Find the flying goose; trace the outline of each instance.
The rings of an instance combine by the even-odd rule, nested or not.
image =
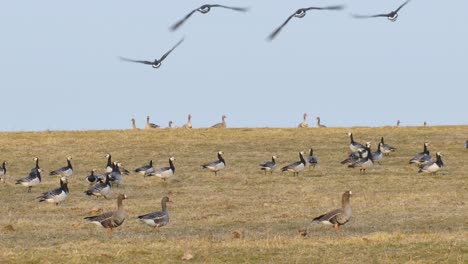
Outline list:
[[[226,115],[223,115],[222,118],[222,122],[220,123],[218,123],[212,126],[212,128],[226,128],[226,123],[225,121]]]
[[[303,156],[304,154],[304,152],[300,151],[302,152],[299,152],[300,161],[292,163],[286,166],[281,169],[282,172],[288,171],[293,172],[293,176],[299,175],[299,172],[303,171],[305,169],[306,163],[306,162]]]
[[[72,157],[67,157],[67,166],[60,168],[50,172],[49,175],[54,176],[54,175],[58,175],[62,177],[68,177],[73,175],[73,168],[71,162]]]
[[[145,174],[145,176],[155,176],[159,177],[163,180],[165,181],[170,177],[174,175],[175,171],[175,167],[173,163],[175,161],[175,157],[171,157],[170,159],[169,157],[169,167],[163,167],[156,170],[152,169],[147,170]]]
[[[360,173],[365,173],[367,168],[373,167],[374,163],[372,156],[373,156],[370,150],[370,146],[369,144],[366,148],[366,149],[369,154],[365,158],[361,158],[356,161],[348,166],[348,168],[358,168],[360,169]],[[362,150],[359,150],[360,153],[362,153]]]
[[[105,157],[107,158],[107,163],[106,167],[105,172],[108,173],[112,172],[113,168],[113,166],[111,154],[107,153]]]
[[[102,179],[98,179],[98,183],[95,185],[91,187],[86,191],[84,193],[89,196],[93,195],[97,197],[98,198],[102,196],[103,197],[107,199],[107,197],[110,193],[112,188],[110,183],[110,179],[109,174],[106,174],[105,178],[105,182],[102,181]]]
[[[340,5],[336,6],[320,7],[315,7],[301,8],[299,9],[287,18],[287,20],[276,29],[268,36],[268,40],[273,40],[279,33],[283,28],[293,17],[299,18],[303,18],[306,14],[307,11],[312,10],[340,10],[344,9],[344,5]]]
[[[132,125],[132,129],[134,130],[138,130],[137,125],[136,127],[136,122],[134,118],[131,119]]]
[[[225,168],[226,164],[224,158],[222,157],[223,153],[222,151],[219,151],[217,155],[218,156],[218,160],[214,161],[201,165],[201,168],[205,169],[209,169],[209,170],[214,172],[216,177],[218,171],[222,170]]]
[[[232,10],[241,12],[245,12],[248,11],[248,8],[236,7],[232,7],[216,4],[207,4],[199,7],[193,10],[185,16],[185,17],[178,21],[170,27],[170,30],[173,31],[177,30],[186,21],[197,11],[203,14],[205,14],[209,12],[213,7],[218,7]]]
[[[309,156],[305,159],[307,160],[307,164],[311,167],[312,167],[316,168],[315,167],[318,163],[318,158],[314,155],[314,151],[311,147],[309,150]]]
[[[2,166],[0,168],[0,182],[5,182],[4,178],[2,177],[5,176],[7,171],[6,166],[8,163],[5,161],[3,161]]]
[[[321,121],[320,117],[315,118],[317,119],[317,125],[315,125],[319,128],[325,128],[328,126],[321,124]]]
[[[381,150],[384,154],[385,155],[389,155],[389,153],[393,152],[397,149],[389,145],[384,142],[384,137],[381,137],[381,141],[382,147],[381,145]]]
[[[138,63],[149,65],[150,65],[155,69],[159,68],[161,65],[164,59],[176,48],[184,41],[184,38],[183,38],[168,51],[158,59],[154,59],[154,61],[138,60],[131,59],[123,57],[119,57],[122,61]]]
[[[423,172],[427,173],[431,173],[434,175],[435,175],[437,171],[441,169],[444,165],[444,164],[441,157],[442,157],[442,153],[438,152],[436,154],[436,161],[431,161],[424,164],[420,165],[419,173]]]
[[[119,195],[117,199],[118,210],[114,211],[107,212],[97,216],[93,216],[85,217],[84,219],[99,226],[106,228],[110,228],[110,232],[112,232],[113,228],[116,228],[123,224],[125,220],[125,213],[123,205],[123,200],[128,199],[128,197],[124,194],[119,194]]]
[[[277,156],[272,156],[272,160],[261,164],[260,165],[261,170],[263,170],[266,175],[267,171],[268,171],[272,174],[274,170],[275,171],[277,166],[276,161]]]
[[[192,117],[189,113],[188,118],[188,120],[186,124],[183,125],[183,128],[191,129],[192,127],[191,119]]]
[[[34,186],[39,185],[41,182],[41,178],[42,170],[37,168],[33,168],[30,172],[28,176],[24,178],[20,179],[16,181],[16,184],[20,184],[20,185],[28,187],[28,193],[31,192],[31,188]]]
[[[299,122],[298,128],[308,128],[307,118],[308,114],[306,113],[304,113],[303,116],[303,120],[300,124]]]
[[[146,124],[145,129],[153,129],[160,128],[160,126],[150,122],[150,118],[148,115],[146,119]]]
[[[372,158],[372,159],[374,162],[378,162],[382,160],[383,156],[383,152],[381,151],[382,147],[382,143],[379,143],[378,146],[378,148],[376,152],[371,152]]]
[[[427,163],[432,161],[432,157],[430,156],[430,152],[428,148],[429,144],[430,143],[426,142],[424,144],[424,148],[423,152],[416,154],[411,160],[410,158],[409,164],[414,164],[412,163],[418,164],[418,165]]]
[[[150,160],[148,165],[144,165],[134,170],[134,171],[143,175],[145,175],[146,171],[147,171],[152,168],[153,168],[153,160]]]
[[[36,198],[39,199],[39,202],[43,202],[45,201],[50,203],[54,203],[57,205],[61,202],[62,202],[69,196],[68,181],[66,177],[61,177],[60,180],[60,187],[41,194],[43,195],[40,196]]]
[[[350,197],[353,193],[350,191],[346,191],[342,196],[342,207],[326,213],[315,218],[314,218],[312,222],[321,223],[327,225],[332,225],[335,231],[340,231],[340,226],[345,224],[351,219],[352,215],[352,210],[350,202]]]
[[[171,202],[169,198],[169,197],[166,196],[162,198],[161,203],[162,210],[161,211],[157,211],[147,214],[138,216],[137,218],[142,222],[154,228],[158,227],[156,228],[162,227],[168,224],[170,220],[170,216],[167,207],[166,202]]]
[[[389,20],[393,22],[395,22],[396,21],[398,17],[398,12],[411,0],[408,0],[401,5],[395,10],[390,12],[391,13],[372,15],[355,15],[353,14],[351,15],[355,18],[372,18],[381,17],[385,17]]]
[[[356,152],[360,149],[363,150],[365,148],[361,143],[355,142],[353,138],[353,134],[350,132],[349,131],[348,135],[350,138],[350,143],[349,147],[352,152]]]

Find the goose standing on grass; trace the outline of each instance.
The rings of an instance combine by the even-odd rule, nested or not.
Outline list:
[[[153,129],[160,128],[160,126],[150,122],[150,118],[148,115],[146,119],[146,124],[145,129]]]
[[[418,165],[427,163],[432,161],[432,157],[430,156],[430,152],[428,148],[429,144],[428,142],[425,142],[423,152],[416,154],[411,160],[410,158],[409,164],[418,164]]]
[[[372,18],[381,17],[385,17],[392,22],[394,22],[396,21],[398,17],[398,12],[411,0],[408,0],[401,5],[395,10],[385,14],[369,15],[351,15],[355,18]]]
[[[171,157],[170,159],[169,157],[169,167],[163,167],[156,170],[151,170],[151,169],[146,171],[145,176],[155,176],[160,178],[164,181],[165,181],[170,177],[174,175],[175,171],[175,167],[173,163],[175,161],[175,157]]]
[[[359,151],[350,153],[348,157],[344,160],[339,163],[343,164],[351,164],[363,158],[367,157],[368,154],[366,150],[364,149]]]
[[[128,199],[128,197],[124,194],[119,194],[119,195],[117,199],[117,203],[118,207],[116,211],[112,211],[101,214],[101,215],[87,217],[83,218],[88,221],[104,228],[109,228],[111,233],[114,230],[112,229],[121,226],[125,220],[125,213],[123,205],[123,200]]]
[[[381,151],[382,147],[382,143],[379,143],[378,146],[378,148],[376,152],[373,152],[371,153],[373,162],[378,162],[380,165],[379,160],[380,162],[383,158],[383,152]]]
[[[225,121],[226,115],[223,115],[222,118],[222,122],[220,123],[218,123],[212,126],[212,128],[226,128],[226,123]]]
[[[315,168],[316,165],[318,165],[318,158],[314,155],[314,151],[311,147],[309,150],[309,156],[305,159],[307,160],[307,164],[311,167]]]
[[[192,128],[192,124],[191,119],[192,117],[189,113],[188,118],[188,119],[187,123],[183,125],[183,128],[191,129]]]
[[[153,168],[153,160],[150,160],[148,165],[144,165],[134,170],[134,172],[136,172],[140,174],[145,175],[145,174],[149,169]]]
[[[293,176],[299,175],[299,171],[300,172],[304,170],[306,166],[306,162],[303,156],[304,154],[304,152],[300,151],[302,152],[299,152],[300,161],[292,163],[286,166],[281,169],[282,172],[288,171],[293,172]]]
[[[5,161],[3,161],[2,166],[0,168],[0,182],[4,182],[5,184],[5,181],[4,176],[5,176],[7,171],[6,166],[8,163]]]
[[[73,168],[71,162],[72,157],[67,157],[67,166],[60,168],[56,170],[50,172],[49,175],[53,176],[56,175],[63,177],[69,177],[73,175]]]
[[[119,171],[120,171],[121,174],[128,175],[130,174],[130,171],[129,171],[123,167],[123,164],[119,162],[117,162],[117,166]]]
[[[107,199],[107,197],[111,192],[112,187],[111,187],[109,174],[106,174],[105,178],[105,182],[102,181],[102,179],[98,179],[99,182],[95,185],[91,187],[86,191],[84,193],[89,196],[91,196],[92,195],[97,197],[98,198],[102,196],[103,197]]]
[[[397,149],[389,145],[384,142],[384,137],[381,137],[381,150],[384,155],[389,155],[389,153],[393,152]]]
[[[363,145],[360,143],[354,141],[353,135],[350,131],[348,134],[348,135],[350,138],[350,143],[349,147],[352,152],[356,152],[360,149],[363,150],[365,149],[364,145]]]
[[[60,180],[60,187],[47,192],[42,193],[42,195],[36,198],[39,199],[39,202],[43,202],[45,201],[50,203],[54,203],[57,205],[67,199],[68,195],[69,197],[68,181],[66,177],[61,177]]]
[[[442,157],[442,153],[438,152],[436,154],[436,161],[431,161],[424,164],[420,165],[419,173],[423,172],[428,173],[432,173],[433,175],[437,174],[435,173],[440,170],[444,165],[444,164],[441,157]]]
[[[118,162],[114,161],[113,165],[113,169],[111,173],[109,175],[109,180],[116,183],[117,187],[119,187],[123,179],[123,177],[118,165]]]
[[[317,119],[317,128],[325,128],[328,126],[321,124],[321,120],[320,117],[315,118]]]
[[[30,193],[32,187],[40,184],[41,182],[41,178],[42,170],[37,168],[33,168],[30,172],[28,176],[24,178],[20,179],[16,181],[16,184],[19,184],[23,186],[28,187],[28,193]]]
[[[111,154],[107,153],[105,157],[107,158],[107,164],[105,170],[106,173],[108,173],[112,172],[113,168],[112,158]]]
[[[360,173],[365,173],[367,169],[373,166],[374,164],[373,157],[372,159],[372,154],[370,150],[370,145],[369,143],[366,147],[366,149],[369,154],[365,158],[361,158],[356,161],[348,166],[348,168],[358,168],[360,169]],[[359,150],[359,152],[362,152],[362,150]]]
[[[96,169],[92,169],[90,173],[91,174],[85,177],[86,181],[91,184],[97,183],[99,181],[104,179],[105,177],[105,175],[104,174],[98,175],[96,175]]]
[[[306,113],[304,113],[303,116],[303,120],[300,124],[299,122],[298,128],[308,128],[307,118],[308,114]]]
[[[225,169],[226,164],[224,159],[222,155],[223,155],[223,151],[219,151],[217,155],[218,156],[218,160],[214,161],[201,165],[201,168],[206,169],[207,169],[214,172],[216,177],[218,171]]]
[[[161,203],[162,210],[161,211],[157,211],[147,214],[138,216],[137,218],[142,222],[154,228],[159,228],[164,226],[168,224],[170,220],[170,217],[168,209],[166,203],[171,202],[169,198],[169,197],[166,196],[162,198]]]
[[[136,122],[134,118],[131,119],[132,125],[132,129],[134,130],[138,130],[137,125],[136,127]]]
[[[352,215],[352,210],[350,202],[350,197],[353,193],[350,191],[346,191],[342,196],[342,207],[326,213],[315,218],[314,218],[312,222],[319,223],[326,225],[332,225],[335,231],[339,231],[341,226],[347,223],[351,219]]]
[[[272,160],[261,164],[260,165],[261,170],[263,170],[265,175],[269,170],[270,174],[271,174],[275,171],[277,166],[276,161],[277,156],[272,156]]]

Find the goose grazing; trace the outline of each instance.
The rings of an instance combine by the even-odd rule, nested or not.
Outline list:
[[[145,129],[153,129],[160,128],[160,126],[150,122],[150,118],[148,115],[146,119],[146,124]]]
[[[131,59],[123,57],[118,57],[123,61],[130,62],[139,63],[152,66],[152,68],[156,69],[160,67],[162,63],[172,51],[178,47],[184,40],[184,38],[182,38],[179,42],[174,45],[171,49],[161,56],[162,57],[158,59],[154,59],[154,61],[138,60]]]
[[[300,151],[302,152],[299,152],[300,161],[292,163],[286,166],[281,169],[282,172],[288,171],[293,172],[293,176],[299,175],[299,172],[303,171],[305,169],[306,163],[306,162],[303,156],[304,154],[304,152]]]
[[[277,166],[276,161],[277,156],[272,156],[272,160],[261,164],[260,165],[261,170],[263,170],[265,174],[266,174],[268,170],[271,174],[275,171]]]
[[[381,150],[384,155],[389,155],[389,153],[393,152],[397,149],[389,145],[384,142],[384,137],[381,137]]]
[[[191,129],[192,128],[192,124],[191,119],[192,117],[189,113],[188,118],[188,119],[187,123],[183,125],[183,128]]]
[[[321,124],[321,120],[320,117],[315,118],[317,119],[317,126],[316,124],[317,128],[325,128],[328,126]]]
[[[85,217],[84,219],[88,221],[104,228],[109,228],[111,233],[113,230],[113,228],[116,228],[123,224],[125,220],[125,213],[123,205],[123,200],[128,199],[128,197],[124,194],[119,194],[118,198],[117,199],[117,204],[118,208],[116,211],[112,211],[101,214],[101,215]]]
[[[134,172],[136,172],[140,174],[145,175],[145,174],[149,169],[153,168],[153,160],[150,160],[148,165],[144,165],[134,170]]]
[[[428,148],[429,144],[430,143],[425,142],[423,152],[416,154],[411,160],[410,158],[409,164],[418,164],[418,165],[427,163],[432,161],[432,157],[430,156],[430,152]]]
[[[359,160],[360,159],[367,157],[368,154],[366,150],[360,150],[362,151],[353,152],[349,154],[348,158],[347,158],[339,163],[343,164],[351,164]]]
[[[352,215],[352,210],[350,202],[350,196],[352,196],[352,191],[346,191],[342,196],[342,207],[326,213],[315,218],[314,218],[312,222],[319,223],[326,225],[332,225],[335,231],[339,231],[341,226],[347,223],[351,219]]]
[[[212,9],[210,8],[218,7],[235,11],[243,12],[247,12],[248,8],[237,7],[233,7],[216,4],[207,4],[199,7],[193,10],[185,16],[185,17],[178,21],[170,27],[170,30],[173,31],[177,30],[180,27],[197,11],[203,14],[209,13],[208,12]]]
[[[314,151],[311,147],[309,150],[309,156],[305,159],[307,160],[307,164],[311,167],[312,167],[316,168],[315,167],[318,163],[318,158],[314,155]]]
[[[162,227],[168,224],[170,220],[170,217],[168,209],[166,203],[171,202],[169,198],[169,197],[166,196],[162,198],[161,203],[162,210],[161,211],[157,211],[147,214],[138,216],[137,218],[142,222],[154,228],[157,228]]]
[[[306,113],[304,113],[303,116],[303,120],[300,124],[299,122],[298,128],[308,128],[307,118],[308,114]]]
[[[285,20],[287,21],[284,22],[268,36],[268,40],[273,40],[288,23],[293,17],[300,18],[306,17],[305,16],[307,11],[312,10],[340,10],[344,9],[344,5],[336,5],[338,6],[319,7],[315,7],[301,8],[296,11]]]
[[[372,18],[381,17],[385,17],[392,22],[394,22],[396,21],[398,17],[398,13],[404,6],[410,2],[410,0],[408,0],[401,5],[395,10],[385,14],[369,15],[356,15],[352,14],[353,17],[356,18]]]
[[[69,196],[68,181],[66,177],[61,177],[60,180],[60,187],[47,192],[42,193],[42,195],[36,198],[39,199],[39,202],[43,202],[45,201],[50,203],[54,203],[57,205],[61,202],[63,202]]]
[[[118,162],[114,162],[113,165],[113,169],[111,173],[109,175],[109,180],[116,183],[117,187],[119,187],[123,179],[123,177],[118,165]]]
[[[366,149],[369,154],[365,158],[361,158],[356,161],[348,166],[348,168],[358,168],[360,169],[360,173],[365,173],[367,168],[368,169],[374,165],[373,156],[370,150],[370,146],[369,143],[366,147]],[[359,150],[359,152],[362,152],[362,150]]]
[[[41,182],[41,178],[42,170],[37,168],[33,168],[30,172],[28,176],[24,178],[20,179],[16,181],[16,184],[19,184],[23,186],[28,187],[28,193],[31,192],[31,188],[34,186],[39,185]]]
[[[431,173],[434,175],[435,175],[437,171],[441,169],[444,165],[444,164],[441,157],[442,157],[442,153],[438,152],[436,154],[436,161],[431,161],[424,164],[420,165],[419,173],[423,172],[427,173]]]
[[[4,182],[5,184],[5,181],[4,176],[5,176],[7,171],[6,166],[8,163],[5,161],[3,161],[2,166],[0,168],[0,182]]]
[[[223,115],[222,118],[222,122],[220,123],[218,123],[212,126],[212,128],[226,128],[226,123],[225,121],[226,115]]]
[[[106,173],[108,173],[112,172],[113,168],[112,158],[111,154],[107,153],[105,157],[107,158],[107,164],[105,170]]]
[[[92,184],[96,183],[103,178],[100,177],[103,175],[97,175],[94,173],[98,170],[94,169],[92,169],[90,173],[91,174],[85,177],[87,178],[85,178],[88,183]]]
[[[86,191],[84,193],[89,196],[91,196],[92,195],[97,197],[98,198],[102,196],[103,197],[107,199],[107,197],[110,193],[112,188],[110,183],[110,179],[109,174],[106,174],[105,178],[105,182],[102,181],[102,179],[98,179],[98,183],[95,185],[91,187]]]
[[[72,157],[67,157],[67,166],[60,168],[56,170],[50,172],[49,175],[54,176],[54,175],[58,175],[62,177],[69,177],[73,175],[73,168],[71,162]]]
[[[350,138],[350,143],[349,147],[352,152],[357,152],[359,149],[364,150],[365,148],[362,144],[354,141],[353,135],[350,131],[348,134],[348,135]]]
[[[132,125],[132,129],[134,130],[138,130],[137,125],[136,127],[136,122],[134,118],[131,119]]]
[[[175,161],[175,157],[171,157],[170,159],[169,157],[169,167],[163,167],[156,170],[152,169],[146,171],[145,176],[156,176],[160,178],[165,181],[170,177],[174,175],[175,171],[175,167],[173,163]]]
[[[205,169],[209,169],[209,170],[214,172],[216,177],[218,171],[222,170],[225,168],[226,164],[224,159],[222,155],[223,155],[223,151],[219,151],[217,155],[218,155],[218,160],[214,161],[201,165],[201,168]]]

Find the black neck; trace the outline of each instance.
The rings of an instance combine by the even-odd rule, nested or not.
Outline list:
[[[220,153],[218,153],[218,157],[219,161],[223,162],[225,165],[225,160],[224,159]]]
[[[111,155],[108,155],[107,167],[108,166],[112,166],[111,157]]]
[[[172,159],[169,159],[169,164],[172,171],[175,172],[175,167],[173,163]]]
[[[39,166],[39,158],[37,158],[36,161],[36,169],[37,169],[41,168]]]
[[[63,190],[67,193],[69,193],[69,191],[67,183],[64,183],[61,179],[60,182],[62,190]]]
[[[381,143],[384,144],[384,138],[382,136],[381,141]]]
[[[313,156],[313,149],[311,147],[310,151],[309,156]]]
[[[72,165],[70,159],[67,159],[68,168],[72,169]]]
[[[351,133],[350,138],[351,143],[354,143],[353,135]]]
[[[306,163],[303,157],[302,153],[299,153],[300,158],[301,162],[301,163],[306,164]]]
[[[2,165],[2,167],[5,174],[6,172],[6,162],[4,161]]]

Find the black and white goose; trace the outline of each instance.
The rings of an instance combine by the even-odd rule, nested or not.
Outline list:
[[[85,177],[87,178],[85,178],[88,183],[93,184],[98,182],[98,181],[103,179],[104,178],[103,175],[96,175],[96,171],[97,171],[96,169],[92,169],[90,173],[91,174]]]
[[[218,171],[225,169],[226,165],[225,161],[222,155],[223,155],[223,151],[219,151],[217,155],[218,155],[218,160],[214,161],[201,165],[201,168],[206,169],[207,169],[214,172],[216,177]]]
[[[264,171],[265,175],[268,172],[272,173],[271,174],[275,171],[277,166],[276,161],[277,156],[272,156],[272,160],[264,163],[260,164],[260,169]]]
[[[63,177],[69,177],[73,175],[73,168],[71,162],[72,157],[67,157],[67,166],[60,168],[50,172],[49,175],[53,176],[56,175]]]
[[[169,210],[167,208],[167,202],[171,202],[169,198],[169,197],[166,196],[162,198],[161,203],[162,210],[161,211],[157,211],[147,214],[138,216],[137,218],[142,222],[154,228],[157,228],[162,227],[168,224],[170,220]]]
[[[295,162],[283,167],[281,170],[283,172],[288,171],[293,172],[293,176],[299,175],[299,171],[300,172],[304,170],[306,166],[306,162],[303,156],[304,154],[304,152],[300,151],[302,152],[299,152],[300,161]]]
[[[389,155],[389,153],[393,152],[397,149],[396,148],[389,145],[384,142],[384,137],[381,137],[381,141],[382,147],[381,145],[381,150],[384,154],[385,155]]]
[[[348,135],[350,138],[350,143],[349,147],[352,152],[356,152],[361,149],[362,150],[366,149],[365,148],[364,145],[360,144],[362,143],[356,142],[354,140],[353,135],[350,131],[348,134]]]
[[[336,209],[314,218],[312,222],[319,223],[326,225],[332,225],[335,231],[340,231],[340,226],[346,224],[352,217],[352,210],[350,202],[350,198],[352,194],[352,191],[346,191],[342,196],[342,208]]]
[[[148,115],[146,119],[146,124],[145,129],[155,129],[160,128],[160,126],[156,124],[150,122],[150,118]]]
[[[125,213],[123,205],[123,200],[128,199],[128,197],[124,194],[119,194],[118,198],[117,199],[117,203],[118,207],[116,211],[112,211],[104,213],[100,215],[96,216],[85,217],[84,219],[88,221],[104,228],[109,228],[111,233],[113,229],[114,228],[118,227],[124,223],[125,219]]]
[[[66,177],[61,177],[60,182],[60,187],[47,192],[42,193],[42,195],[36,198],[39,199],[39,202],[43,202],[45,201],[50,203],[54,203],[57,205],[67,199],[68,195],[69,197],[68,181]]]
[[[410,2],[410,0],[408,0],[401,5],[395,10],[385,14],[369,15],[356,15],[352,14],[353,17],[356,18],[372,18],[381,17],[385,17],[389,20],[393,22],[395,22],[396,21],[398,17],[398,13],[404,6]]]
[[[42,170],[37,168],[33,168],[30,172],[28,176],[24,178],[20,179],[16,181],[16,184],[19,184],[23,186],[28,187],[28,193],[31,192],[31,188],[34,186],[39,185],[41,182],[41,178]]]
[[[382,143],[380,143],[379,142],[377,151],[371,153],[372,157],[372,159],[374,162],[378,162],[382,160],[383,158],[383,152],[381,151],[382,149]]]
[[[112,188],[110,183],[110,179],[108,174],[106,174],[104,183],[102,180],[103,179],[99,179],[97,184],[91,187],[86,191],[84,193],[89,196],[94,195],[92,196],[101,197],[101,196],[107,199],[107,197],[111,192]]]
[[[313,7],[303,8],[299,9],[287,18],[285,22],[282,24],[276,29],[268,36],[268,40],[273,40],[288,23],[293,17],[299,18],[303,18],[306,14],[307,11],[314,10],[340,10],[344,9],[344,5],[335,5],[337,6],[317,7]]]
[[[149,169],[153,168],[153,160],[150,160],[148,165],[144,165],[134,170],[136,172],[140,174],[145,175],[145,174]]]
[[[442,153],[438,152],[436,154],[436,161],[431,161],[424,164],[420,165],[419,173],[423,172],[428,173],[436,174],[436,172],[440,170],[444,165],[444,164],[441,157],[442,157]]]
[[[348,166],[348,168],[358,168],[360,169],[360,173],[365,173],[367,169],[373,166],[374,164],[373,157],[372,159],[372,154],[370,150],[370,146],[368,143],[368,145],[365,149],[369,154],[368,153],[367,157],[361,157],[356,161]],[[364,151],[360,150],[358,151],[361,153]]]
[[[314,151],[311,147],[309,150],[309,156],[305,159],[307,160],[307,164],[311,167],[314,167],[318,165],[318,158],[314,155]]]
[[[117,166],[119,170],[121,173],[121,174],[128,175],[130,174],[130,171],[129,171],[123,167],[123,164],[119,162],[117,162]]]
[[[175,157],[171,157],[170,159],[169,157],[169,167],[163,167],[156,170],[147,170],[147,173],[146,171],[145,176],[155,176],[160,178],[165,181],[169,178],[173,176],[175,172],[175,167],[173,162],[175,161]]]
[[[107,164],[105,170],[106,173],[108,173],[112,172],[113,168],[112,158],[111,154],[107,153],[105,157],[107,158]]]
[[[430,152],[428,148],[429,144],[428,142],[425,142],[423,152],[416,154],[411,160],[410,158],[409,164],[418,164],[418,165],[427,163],[432,161],[432,157],[430,156]]]
[[[2,166],[0,168],[0,182],[5,182],[4,176],[5,176],[7,171],[6,166],[8,163],[5,161],[3,161]]]
[[[194,13],[199,12],[203,14],[205,14],[209,12],[212,8],[217,7],[223,8],[235,11],[243,12],[247,12],[249,8],[237,7],[233,7],[216,4],[207,4],[199,7],[193,10],[189,13],[183,18],[175,23],[170,28],[171,32],[176,30],[184,24]]]
[[[320,117],[315,118],[317,119],[317,124],[315,125],[319,128],[325,128],[328,126],[321,124],[321,120]]]
[[[123,177],[118,165],[118,162],[114,161],[113,164],[113,169],[111,173],[109,173],[109,178],[111,182],[115,182],[118,188],[119,187],[123,179]]]
[[[168,55],[182,43],[184,39],[183,38],[167,52],[158,59],[153,60],[155,61],[136,60],[123,57],[119,57],[122,61],[138,63],[149,65],[150,65],[155,69],[159,68],[164,60],[166,59]]]

